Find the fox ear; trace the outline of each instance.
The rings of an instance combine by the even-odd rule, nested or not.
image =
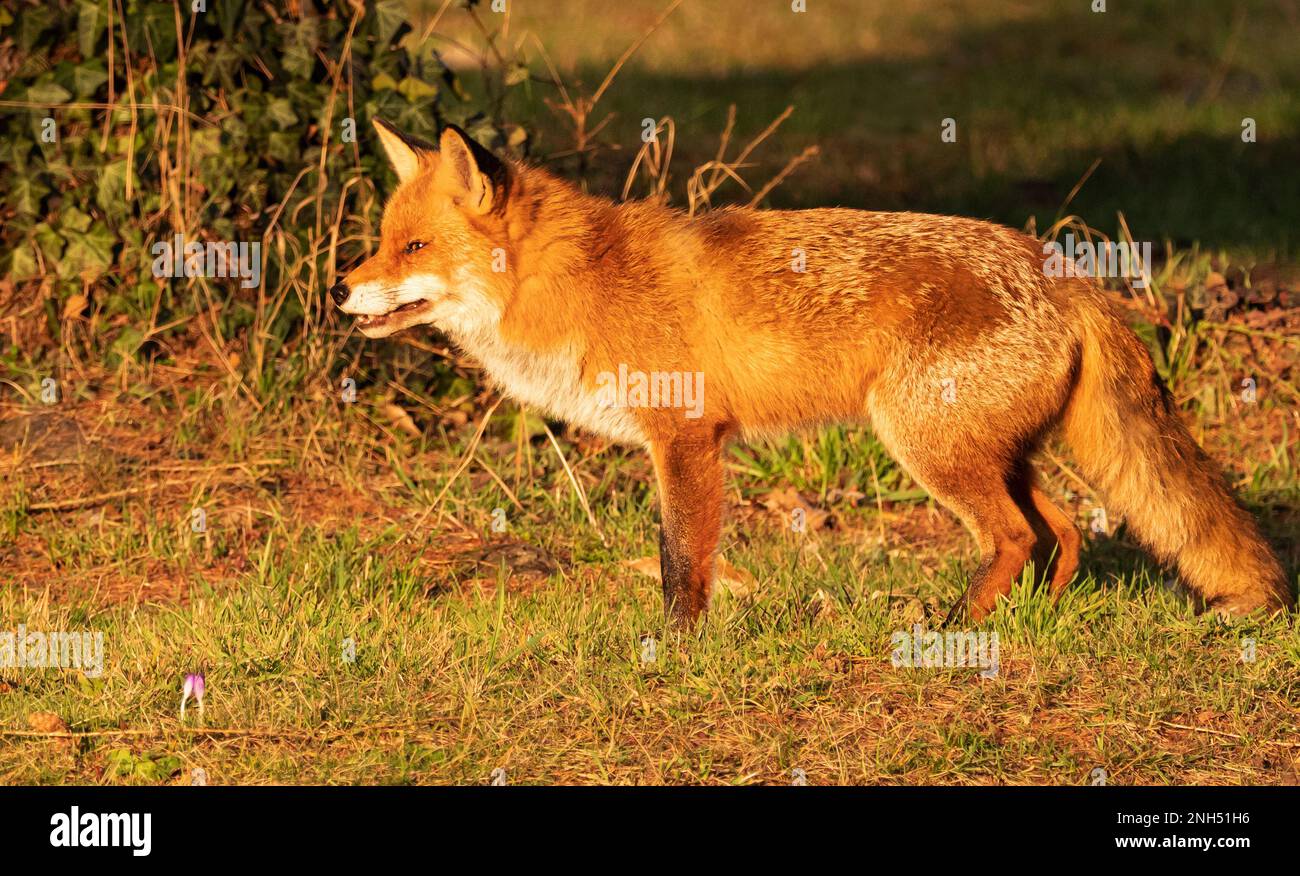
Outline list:
[[[422,160],[434,153],[434,147],[422,139],[405,134],[384,120],[376,118],[372,121],[385,151],[398,176],[400,182],[404,183],[419,173]]]
[[[472,139],[461,128],[449,124],[441,136],[438,174],[440,181],[462,207],[471,213],[484,214],[492,209],[498,194],[499,185],[504,181],[504,165],[486,149]]]

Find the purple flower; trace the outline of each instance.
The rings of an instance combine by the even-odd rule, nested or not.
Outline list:
[[[205,691],[205,681],[204,676],[201,672],[186,674],[183,685],[180,713],[181,720],[184,720],[186,705],[190,697],[194,697],[198,705],[200,716],[203,712],[203,703]]]

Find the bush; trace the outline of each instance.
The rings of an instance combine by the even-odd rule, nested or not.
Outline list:
[[[23,326],[7,359],[33,362],[74,341],[113,357],[138,357],[172,335],[197,330],[253,367],[331,318],[322,292],[347,258],[359,258],[370,245],[383,191],[390,190],[390,170],[370,141],[370,120],[377,116],[431,139],[447,121],[460,124],[487,145],[522,149],[522,131],[473,103],[439,57],[423,20],[413,27],[405,0],[385,0],[364,6],[339,0],[291,0],[284,4],[231,0],[26,0],[0,10],[0,115],[6,131],[0,149],[0,309]],[[158,278],[152,269],[163,244],[180,233],[185,241],[261,243],[260,285],[245,287],[239,278]]]

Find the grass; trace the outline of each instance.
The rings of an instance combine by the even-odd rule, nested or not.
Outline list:
[[[24,712],[54,711],[80,734],[73,745],[50,739],[10,738],[0,757],[5,782],[102,782],[138,780],[118,773],[114,752],[175,760],[178,782],[198,767],[219,783],[337,783],[484,782],[500,766],[512,782],[775,783],[802,767],[812,783],[1083,782],[1098,765],[1116,782],[1295,782],[1300,640],[1284,621],[1231,629],[1192,615],[1175,599],[1141,580],[1101,588],[1091,579],[1057,612],[1026,588],[994,623],[1003,640],[999,677],[983,680],[972,671],[895,670],[889,663],[889,633],[909,626],[908,601],[941,591],[909,562],[861,574],[862,551],[842,546],[826,551],[827,573],[785,544],[734,556],[773,567],[759,598],[720,597],[705,636],[685,643],[662,640],[654,663],[641,662],[639,635],[659,633],[659,605],[647,584],[581,567],[525,594],[487,587],[430,599],[430,577],[419,561],[391,559],[392,533],[368,540],[348,530],[283,541],[295,546],[257,564],[228,594],[197,591],[185,607],[102,607],[80,598],[54,608],[38,594],[5,593],[5,614],[35,630],[90,626],[105,632],[110,669],[90,682],[71,674],[28,674],[0,708],[4,727],[24,727]],[[197,665],[208,666],[205,721],[177,719],[178,679]],[[645,546],[644,519],[629,525],[627,544]],[[1257,641],[1257,661],[1242,662],[1242,638]],[[355,663],[343,660],[344,641],[356,644]]]
[[[41,422],[80,423],[80,433],[52,427],[14,456],[0,548],[17,585],[0,589],[0,616],[31,630],[95,630],[105,634],[105,672],[5,670],[0,682],[0,782],[188,782],[195,767],[216,783],[486,782],[499,766],[511,782],[784,783],[798,767],[815,783],[1086,782],[1098,766],[1115,782],[1296,782],[1300,635],[1289,618],[1227,627],[1190,609],[1123,537],[1093,536],[1084,561],[1088,574],[1055,609],[1027,578],[987,625],[1001,639],[999,675],[982,679],[976,669],[928,670],[892,666],[891,635],[920,623],[935,629],[974,564],[970,545],[953,518],[925,501],[866,431],[845,429],[734,451],[725,558],[754,575],[753,593],[722,587],[703,634],[683,642],[663,633],[657,584],[624,564],[656,552],[654,500],[644,459],[579,437],[560,443],[597,516],[593,530],[550,442],[505,404],[473,447],[476,423],[419,396],[404,402],[419,436],[398,427],[381,388],[362,390],[355,404],[292,386],[275,387],[258,416],[241,392],[205,393],[194,388],[8,411]],[[1276,535],[1295,520],[1294,442],[1259,445],[1233,467]],[[204,667],[209,688],[202,722],[178,719],[180,679]],[[789,486],[828,518],[799,534],[775,494]],[[48,496],[76,499],[153,485],[157,489],[59,511],[32,511]],[[1091,502],[1045,461],[1052,488],[1085,524]],[[75,738],[26,735],[42,712],[58,715]],[[1288,408],[1260,405],[1258,423],[1285,423]],[[642,662],[642,636],[656,637],[656,661]],[[194,508],[204,508],[206,532],[194,532]],[[1256,660],[1242,661],[1244,640],[1254,639]],[[471,463],[451,480],[469,448]]]
[[[1300,127],[1300,62],[1292,48],[1300,28],[1300,11],[1292,0],[1243,4],[1227,0],[1178,5],[1157,0],[1113,4],[1101,15],[1075,0],[1033,2],[820,0],[804,14],[791,13],[789,4],[685,3],[672,13],[619,75],[593,116],[610,119],[600,139],[606,160],[594,162],[587,177],[597,191],[617,191],[639,145],[643,119],[671,116],[677,124],[677,154],[687,168],[712,158],[730,104],[738,107],[736,135],[746,141],[791,104],[796,111],[743,175],[755,187],[806,146],[816,145],[822,154],[770,195],[776,207],[841,206],[963,214],[1021,227],[1032,218],[1040,230],[1050,225],[1065,197],[1098,158],[1102,161],[1071,207],[1089,223],[1113,235],[1122,211],[1138,240],[1173,240],[1180,248],[1208,240],[1265,258],[1295,256],[1300,184],[1291,157]],[[576,0],[559,9],[521,3],[508,20],[486,15],[489,27],[505,28],[502,42],[542,72],[540,42],[571,89],[594,91],[621,50],[653,22],[669,0],[634,0],[612,13],[601,0]],[[548,111],[552,90],[538,86],[512,95],[515,115],[537,120],[536,152],[573,170],[569,121]],[[447,16],[448,54],[473,79],[472,26]],[[1242,119],[1254,118],[1261,133],[1252,145],[1241,141]],[[942,142],[939,128],[946,117],[957,121],[957,142]]]
[[[1226,626],[1196,614],[1122,532],[1089,535],[1082,578],[1055,609],[1026,578],[983,629],[1000,634],[999,673],[894,667],[892,634],[938,623],[975,566],[969,537],[892,462],[867,429],[842,427],[731,451],[725,558],[754,579],[720,587],[706,628],[684,641],[663,632],[658,585],[626,564],[657,552],[655,501],[647,460],[574,433],[552,444],[540,419],[506,401],[492,414],[473,367],[427,335],[379,345],[351,339],[328,312],[278,348],[265,327],[220,326],[220,313],[198,317],[150,355],[105,357],[106,328],[75,323],[55,360],[8,350],[0,412],[0,630],[92,630],[104,633],[105,672],[0,669],[0,783],[186,783],[200,767],[212,783],[478,783],[503,768],[510,783],[788,783],[797,768],[813,783],[1088,783],[1098,767],[1115,783],[1294,783],[1300,780],[1300,635],[1293,617]],[[1300,124],[1300,69],[1285,47],[1295,4],[1201,4],[1187,10],[1137,2],[1085,21],[1072,3],[825,3],[799,19],[722,4],[683,3],[621,72],[599,110],[617,114],[585,168],[592,189],[619,192],[643,117],[676,119],[677,172],[713,157],[729,103],[739,103],[735,143],[745,143],[792,102],[797,108],[744,172],[756,186],[810,144],[823,151],[771,194],[774,206],[845,205],[952,211],[1045,229],[1096,156],[1104,159],[1069,210],[1108,229],[1122,209],[1138,238],[1169,242],[1151,301],[1137,306],[1136,321],[1195,431],[1263,522],[1293,577],[1300,566],[1297,385],[1300,323],[1292,310],[1246,310],[1212,322],[1190,310],[1215,275],[1271,262],[1294,248],[1296,179],[1280,148]],[[500,43],[526,53],[525,31],[539,34],[565,79],[595,83],[664,5],[631,2],[554,17],[525,4]],[[1050,492],[1085,528],[1097,503],[1056,448],[1038,464]],[[570,145],[537,84],[510,111],[536,123],[543,157]],[[204,715],[178,720],[181,678],[201,668],[207,676]],[[1234,130],[1240,115],[1254,114],[1269,135],[1244,152]],[[960,118],[961,146],[948,149],[931,130],[944,115]],[[41,380],[56,375],[58,404],[40,404]],[[1243,378],[1258,380],[1258,402],[1242,402]],[[794,507],[808,511],[805,532],[790,527]]]

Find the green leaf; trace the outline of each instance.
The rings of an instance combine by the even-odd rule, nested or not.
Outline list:
[[[109,362],[114,367],[122,361],[133,360],[137,352],[144,341],[143,333],[129,324],[114,341],[109,350]]]
[[[61,276],[80,276],[91,281],[99,278],[113,264],[113,249],[117,241],[116,238],[102,222],[96,222],[88,232],[64,232],[68,243],[59,272]]]
[[[144,756],[136,760],[136,776],[144,781],[160,782],[165,780],[178,771],[182,765],[180,759],[172,755]]]
[[[103,61],[90,60],[76,66],[73,75],[73,85],[76,96],[80,98],[87,98],[93,96],[100,86],[108,82],[108,75]]]
[[[300,139],[298,133],[288,132],[276,132],[269,135],[267,139],[267,154],[285,163],[294,163],[299,154]]]
[[[177,40],[173,4],[151,3],[142,3],[130,14],[125,17],[129,44],[133,46],[149,47],[149,53],[160,60],[176,58]],[[174,80],[175,70],[165,73],[167,79]]]
[[[83,672],[77,675],[78,688],[85,694],[90,695],[97,695],[102,693],[106,686],[105,680],[101,677],[91,678]]]
[[[405,0],[381,0],[373,6],[373,31],[380,47],[387,47],[391,42],[395,34],[406,21],[407,13]]]
[[[138,779],[144,781],[159,782],[165,780],[181,770],[182,762],[176,755],[151,753],[135,755],[127,748],[119,748],[109,753],[106,757],[107,770],[112,776]]]
[[[283,51],[281,57],[281,63],[285,70],[300,79],[310,79],[316,63],[316,51],[320,44],[318,20],[314,17],[308,16],[295,23],[280,25],[278,29],[282,37]]]
[[[295,126],[298,122],[298,117],[294,111],[292,102],[287,99],[278,99],[269,104],[266,111],[268,118],[282,130]]]
[[[218,4],[217,10],[220,26],[224,35],[228,40],[236,37],[243,15],[244,0],[224,0]]]
[[[42,257],[47,267],[58,265],[65,245],[64,239],[46,223],[42,222],[35,229],[33,238],[38,246]]]
[[[91,217],[76,207],[72,206],[64,210],[59,218],[59,227],[60,231],[86,232],[91,226]]]
[[[34,249],[29,243],[24,243],[10,250],[5,266],[5,276],[10,280],[16,282],[36,278],[39,274],[39,266],[35,256]]]
[[[100,171],[96,184],[96,203],[105,212],[116,215],[124,215],[128,209],[125,200],[126,183],[129,167],[127,161],[123,158],[105,165]]]
[[[72,93],[65,88],[52,81],[46,81],[30,86],[27,91],[26,99],[36,104],[49,105],[59,105],[67,102],[73,97]]]
[[[109,752],[105,758],[107,769],[113,775],[120,776],[133,775],[135,767],[135,757],[128,748],[120,748]]]
[[[436,85],[408,76],[399,83],[397,90],[411,102],[415,103],[422,100],[434,98],[439,93]]]
[[[10,168],[20,174],[26,173],[27,160],[32,148],[32,142],[24,138],[13,136],[0,138],[0,165],[10,165]]]
[[[49,187],[41,183],[36,175],[30,174],[14,175],[10,183],[5,202],[17,212],[22,215],[34,216],[41,212],[41,205],[44,198],[50,191]]]
[[[57,16],[57,10],[53,4],[24,7],[18,21],[18,45],[22,52],[30,52],[36,44],[42,33],[56,22]]]
[[[78,47],[83,58],[89,59],[95,55],[95,49],[100,35],[105,31],[107,22],[107,4],[101,0],[80,0],[78,18]]]

